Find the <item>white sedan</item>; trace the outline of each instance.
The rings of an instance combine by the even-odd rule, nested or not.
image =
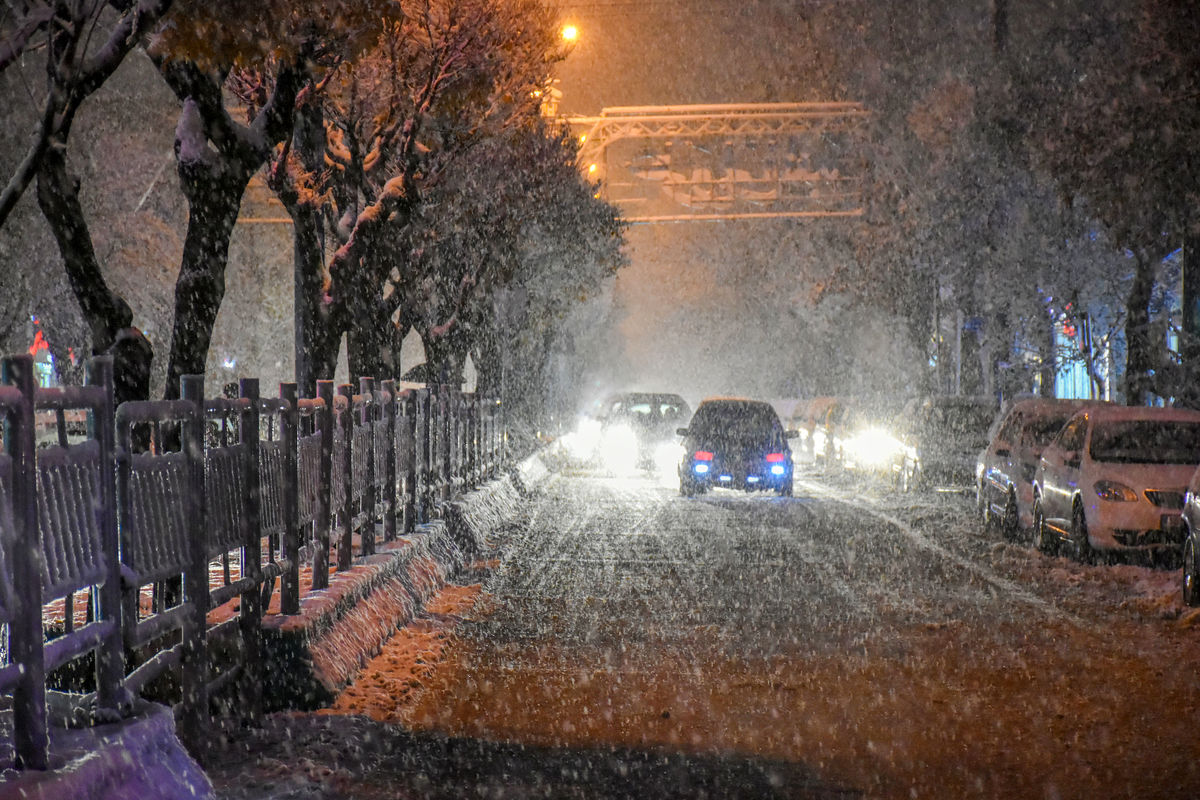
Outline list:
[[[1179,553],[1185,532],[1181,516],[1186,485],[1200,462],[1200,412],[1179,409],[1148,407],[1098,406],[1081,411],[1071,418],[1043,452],[1034,479],[1034,544],[1045,553],[1056,553],[1061,547],[1082,563],[1120,552],[1142,552],[1175,556]]]

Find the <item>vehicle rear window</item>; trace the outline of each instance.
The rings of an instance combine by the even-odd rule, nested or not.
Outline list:
[[[1091,458],[1096,461],[1126,463],[1169,464],[1200,464],[1200,423],[1152,420],[1098,422],[1092,434],[1090,449]]]
[[[770,406],[755,404],[723,404],[702,406],[698,409],[688,428],[699,437],[716,436],[739,441],[762,439],[780,430],[780,425],[776,414]]]

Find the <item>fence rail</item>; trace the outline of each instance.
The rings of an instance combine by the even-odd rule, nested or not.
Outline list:
[[[233,692],[240,710],[251,718],[261,712],[262,658],[259,648],[261,620],[275,602],[280,614],[298,614],[302,591],[328,588],[331,563],[340,571],[436,514],[454,494],[496,476],[505,464],[505,437],[497,403],[443,387],[398,391],[393,382],[363,378],[358,388],[320,381],[316,398],[299,398],[295,384],[281,384],[278,398],[261,398],[258,380],[242,379],[234,396],[206,397],[202,376],[183,377],[180,400],[127,402],[114,409],[111,359],[93,358],[84,387],[36,388],[31,357],[14,355],[0,363],[0,413],[4,444],[0,457],[0,695],[10,695],[14,719],[8,759],[18,769],[46,769],[48,760],[47,691],[54,670],[73,661],[88,665],[88,692],[78,697],[78,712],[93,722],[113,721],[130,712],[134,698],[165,678],[180,689],[173,699],[184,730],[200,742],[206,736],[212,697]],[[56,436],[37,436],[51,418]]]

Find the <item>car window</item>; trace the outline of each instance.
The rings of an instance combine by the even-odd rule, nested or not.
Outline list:
[[[1098,423],[1093,431],[1090,448],[1090,456],[1094,461],[1126,463],[1173,464],[1200,464],[1200,423],[1156,420],[1129,420],[1125,421],[1109,421]]]
[[[1026,420],[1025,416],[1020,412],[1012,412],[1000,428],[995,438],[1000,441],[1009,444],[1016,443],[1019,438],[1022,426]]]
[[[688,430],[694,435],[701,438],[712,436],[724,438],[733,441],[762,441],[769,437],[777,436],[783,432],[777,416],[769,406],[756,404],[722,404],[702,406],[698,409]]]
[[[1030,418],[1027,425],[1022,433],[1022,440],[1024,444],[1035,446],[1045,446],[1063,427],[1069,418],[1069,414],[1049,416],[1035,416]]]
[[[1088,421],[1088,415],[1079,415],[1064,427],[1058,437],[1058,445],[1066,451],[1075,452],[1082,450]]]

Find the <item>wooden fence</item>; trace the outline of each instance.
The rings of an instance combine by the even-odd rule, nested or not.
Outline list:
[[[86,386],[51,389],[35,387],[32,359],[15,355],[0,366],[0,407],[4,447],[0,457],[0,694],[11,696],[12,717],[11,762],[20,769],[46,769],[48,757],[47,680],[53,671],[71,663],[88,665],[89,693],[72,697],[82,724],[114,721],[129,713],[134,699],[158,681],[175,681],[181,729],[201,735],[208,728],[211,697],[233,693],[239,709],[252,715],[261,707],[262,675],[260,623],[268,608],[296,615],[302,591],[327,588],[331,569],[348,570],[356,557],[373,555],[378,539],[391,540],[440,512],[440,504],[498,474],[506,457],[498,404],[444,388],[396,391],[393,382],[362,378],[359,388],[319,381],[317,398],[298,398],[295,384],[282,384],[278,398],[261,398],[257,380],[247,379],[220,397],[206,397],[201,376],[184,377],[179,400],[113,403],[111,360],[101,357],[90,362]],[[54,436],[37,444],[38,417],[49,418]],[[67,420],[86,420],[86,434],[69,434]]]

